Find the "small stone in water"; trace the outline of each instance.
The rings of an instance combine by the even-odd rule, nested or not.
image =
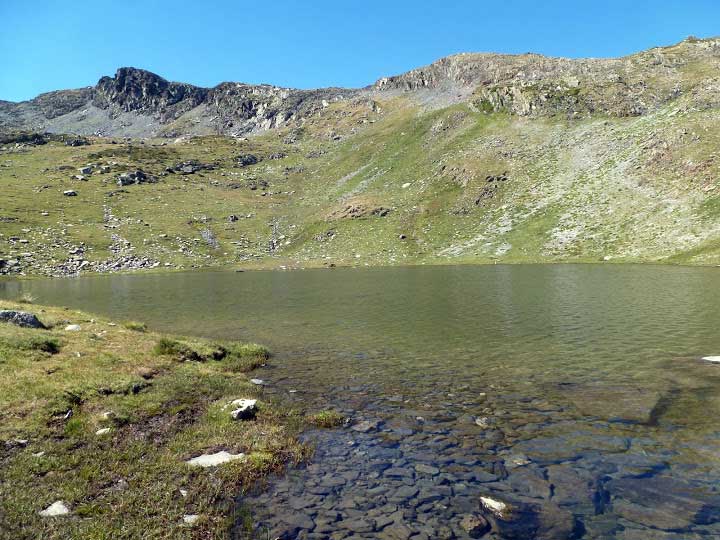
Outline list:
[[[498,517],[502,517],[507,508],[507,504],[501,501],[487,497],[480,497],[481,505],[486,509]]]
[[[471,514],[469,514],[464,516],[459,526],[472,538],[479,538],[482,536],[488,531],[490,527],[487,521],[482,516]]]

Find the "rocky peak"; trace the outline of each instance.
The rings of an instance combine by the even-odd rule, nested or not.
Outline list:
[[[165,118],[169,117],[174,118],[203,102],[208,93],[207,89],[184,83],[171,82],[149,71],[130,67],[124,67],[117,70],[115,77],[102,77],[96,85],[93,103],[100,108],[108,108],[124,112],[156,113]]]

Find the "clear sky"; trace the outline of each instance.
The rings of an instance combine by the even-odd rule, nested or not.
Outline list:
[[[75,88],[95,84],[101,75],[112,75],[119,66],[132,66],[147,69],[170,79],[209,87],[226,80],[307,88],[326,86],[364,87],[380,77],[400,73],[457,52],[537,52],[552,56],[583,57],[620,56],[655,46],[675,43],[692,34],[701,37],[720,35],[720,0],[438,0],[434,1],[412,0],[194,0],[0,0],[0,99],[19,101],[53,89]]]

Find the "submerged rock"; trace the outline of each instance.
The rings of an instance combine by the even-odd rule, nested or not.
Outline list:
[[[0,310],[0,321],[10,323],[21,327],[42,329],[46,328],[44,324],[40,322],[36,315],[27,312],[10,310]]]
[[[678,531],[687,529],[694,525],[705,525],[720,522],[720,496],[703,486],[694,484],[686,481],[665,476],[656,476],[648,478],[623,478],[609,482],[606,487],[610,494],[612,507],[615,513],[632,522],[658,529]]]
[[[485,534],[490,528],[490,526],[486,519],[478,515],[470,514],[463,517],[460,523],[460,527],[472,538],[479,538]]]

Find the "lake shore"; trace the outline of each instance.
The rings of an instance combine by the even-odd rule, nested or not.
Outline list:
[[[8,322],[0,323],[0,447],[0,529],[3,537],[97,538],[205,538],[222,537],[241,520],[235,502],[238,494],[287,466],[307,460],[311,450],[296,438],[305,419],[298,412],[287,410],[270,398],[263,399],[263,384],[251,379],[249,371],[265,363],[269,355],[264,347],[190,338],[170,337],[147,331],[142,323],[113,321],[62,308],[3,302],[0,308],[33,313],[44,327],[31,329]],[[210,460],[230,461],[217,466],[207,466]],[[255,400],[239,404],[238,399]]]

